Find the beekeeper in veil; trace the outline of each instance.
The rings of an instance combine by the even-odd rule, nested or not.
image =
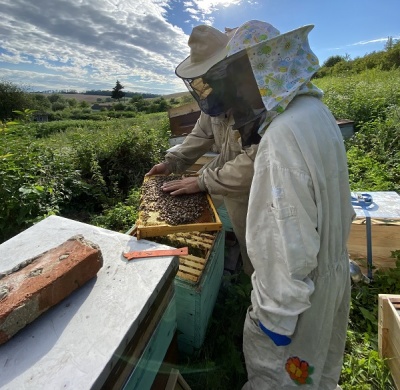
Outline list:
[[[232,129],[239,133],[242,146],[257,144],[257,148],[248,203],[246,235],[247,252],[253,268],[251,302],[244,325],[243,346],[249,380],[242,389],[272,390],[303,387],[307,389],[330,390],[338,388],[344,350],[350,302],[350,280],[348,256],[346,246],[354,211],[351,204],[346,154],[341,133],[332,114],[321,101],[322,92],[309,81],[319,67],[317,58],[309,47],[308,35],[314,26],[305,26],[282,34],[270,24],[260,21],[249,21],[240,26],[225,47],[191,67],[185,61],[177,70],[177,74],[183,79],[204,112],[211,115],[220,110],[231,113],[234,123]],[[199,186],[207,186],[207,178]]]

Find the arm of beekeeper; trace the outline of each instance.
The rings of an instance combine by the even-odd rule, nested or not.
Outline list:
[[[320,244],[320,239],[317,229],[317,207],[314,200],[312,182],[306,169],[283,166],[276,160],[271,161],[271,151],[268,147],[264,148],[260,145],[256,161],[254,176],[249,199],[246,238],[248,253],[255,270],[252,279],[253,286],[252,299],[255,313],[261,324],[268,330],[280,335],[290,336],[294,333],[299,315],[310,307],[310,297],[314,290],[314,284],[308,276],[316,267]],[[282,148],[281,155],[289,155],[287,151]]]
[[[241,195],[249,192],[253,176],[254,168],[254,161],[257,153],[258,145],[251,145],[251,146],[242,150],[242,152],[233,159],[225,163],[222,168],[204,169],[198,179],[200,189],[214,195]]]
[[[209,151],[214,143],[214,136],[212,131],[211,118],[203,113],[201,113],[199,118],[191,132],[186,137],[180,147],[173,151],[166,154],[165,161],[169,166],[170,170],[174,173],[181,173],[183,172],[197,161],[197,159]]]

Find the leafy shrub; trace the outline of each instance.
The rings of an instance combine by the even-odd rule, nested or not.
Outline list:
[[[138,212],[140,196],[140,190],[134,188],[130,193],[128,197],[124,202],[120,202],[116,205],[110,208],[105,210],[100,214],[93,216],[89,222],[93,225],[120,232],[125,234],[135,223],[138,216]]]
[[[383,360],[378,356],[378,294],[397,294],[400,283],[400,251],[394,251],[391,256],[396,259],[396,267],[394,268],[376,270],[374,273],[374,278],[372,283],[368,285],[362,284],[353,286],[350,314],[350,321],[347,339],[345,355],[341,378],[342,386],[344,390],[372,389],[377,390],[395,390],[388,368]]]
[[[80,180],[79,174],[75,169],[66,155],[56,153],[50,148],[43,148],[29,142],[28,138],[18,134],[8,135],[7,148],[0,148],[0,156],[7,151],[8,157],[0,158],[0,196],[2,200],[0,204],[0,241],[4,241],[42,218],[52,214],[57,214],[63,204],[69,202],[74,194],[79,193],[84,185]]]
[[[361,124],[360,128],[353,138],[346,142],[350,179],[353,190],[388,191],[400,191],[400,109],[394,106],[387,108],[386,119],[379,119]]]
[[[87,221],[91,213],[101,214],[103,207],[107,209],[109,219],[112,220],[110,208],[124,201],[131,190],[140,186],[145,173],[164,156],[165,150],[168,146],[168,121],[165,114],[157,114],[135,119],[98,121],[73,121],[15,126],[7,132],[0,133],[0,187],[1,202],[0,207],[0,241],[4,241],[39,220],[51,214],[57,214]]]
[[[102,131],[85,137],[83,144],[80,139],[73,142],[82,176],[91,186],[98,199],[102,204],[109,205],[116,199],[121,200],[128,192],[132,188],[141,186],[144,175],[151,167],[162,158],[168,145],[167,119],[165,119],[155,128],[141,128],[137,126],[125,128],[118,131],[111,129],[111,125],[116,125],[116,122],[112,122]]]
[[[388,108],[398,105],[400,101],[400,68],[389,72],[378,71],[374,69],[360,74],[354,75],[335,77],[326,77],[314,80],[315,84],[324,91],[324,101],[337,119],[349,119],[355,121],[357,130],[360,124],[376,120],[386,118]]]

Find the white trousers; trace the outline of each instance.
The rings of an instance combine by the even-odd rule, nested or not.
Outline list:
[[[245,320],[243,338],[243,348],[248,376],[248,381],[241,390],[274,390],[295,389],[336,390],[341,371],[346,337],[350,302],[350,280],[348,263],[340,265],[338,270],[323,276],[315,276],[314,281],[316,288],[311,297],[311,307],[299,316],[295,332],[292,336],[292,342],[286,346],[276,346],[270,338],[260,329],[252,307],[249,308]]]

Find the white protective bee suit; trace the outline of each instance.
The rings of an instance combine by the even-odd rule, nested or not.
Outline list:
[[[243,347],[249,380],[242,389],[267,390],[299,388],[321,390],[334,390],[338,384],[344,351],[350,301],[350,281],[348,256],[346,246],[354,211],[351,204],[346,155],[343,140],[335,119],[321,100],[322,92],[309,81],[318,68],[318,61],[308,45],[308,34],[314,26],[307,26],[282,34],[267,22],[251,21],[239,27],[228,45],[227,57],[242,53],[248,57],[267,115],[259,131],[262,138],[256,155],[248,208],[246,239],[248,253],[253,266],[251,305],[244,324]]]

